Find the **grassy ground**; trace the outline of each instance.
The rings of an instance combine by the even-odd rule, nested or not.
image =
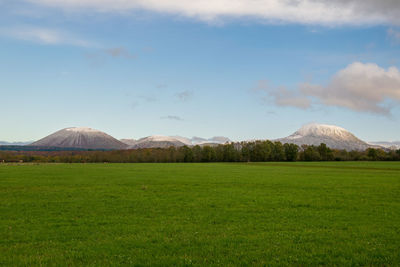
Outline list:
[[[400,163],[373,162],[322,163],[155,164],[88,164],[0,165],[0,265],[52,265],[56,266],[105,265],[297,265],[398,265],[400,261]]]

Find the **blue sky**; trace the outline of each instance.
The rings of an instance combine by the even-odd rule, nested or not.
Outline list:
[[[259,10],[252,0],[240,0],[247,8],[237,8],[222,0],[220,6],[193,6],[178,0],[156,1],[114,1],[34,0],[0,1],[0,71],[1,121],[0,140],[9,141],[36,140],[62,128],[74,126],[87,126],[104,131],[118,138],[137,138],[154,134],[210,137],[220,135],[236,140],[276,138],[287,136],[306,123],[314,122],[332,124],[346,128],[364,140],[400,140],[400,23],[384,6],[374,6],[373,10],[361,2],[355,0],[352,8],[340,3],[331,13],[332,6],[314,6],[305,0],[294,6],[287,4],[268,11]],[[400,9],[396,1],[387,1],[395,12]],[[261,0],[261,4],[273,4],[275,0]],[[296,17],[290,13],[292,9],[300,16]],[[318,12],[327,13],[321,17]]]

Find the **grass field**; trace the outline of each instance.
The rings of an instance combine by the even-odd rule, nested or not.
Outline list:
[[[113,265],[302,265],[400,265],[400,163],[390,162],[340,162],[315,163],[138,164],[86,164],[0,165],[0,265],[106,266]]]

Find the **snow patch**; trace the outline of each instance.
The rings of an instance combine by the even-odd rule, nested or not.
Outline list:
[[[301,135],[292,135],[286,138],[290,139],[298,139],[304,137]]]
[[[192,144],[192,140],[188,138],[180,136],[172,136],[172,138],[174,138],[179,141],[185,144],[186,145],[191,146]]]
[[[177,139],[173,137],[168,136],[156,135],[152,135],[154,136],[150,136],[143,139],[146,139],[148,141],[156,141],[161,142],[165,141],[168,142],[172,142],[177,141]]]
[[[79,132],[83,132],[90,133],[99,132],[101,131],[97,130],[87,127],[73,127],[65,129],[66,131]]]
[[[153,135],[151,136],[145,137],[130,143],[131,146],[135,146],[148,142],[168,142],[173,143],[177,145],[184,145],[191,146],[195,145],[212,144],[223,144],[231,141],[230,140],[229,138],[220,136],[207,139],[204,138],[194,137],[190,139],[185,137],[179,136],[169,136],[157,135]],[[128,142],[124,140],[126,144]]]
[[[303,126],[297,131],[292,135],[288,138],[295,139],[296,139],[307,136],[322,136],[333,137],[343,139],[348,139],[353,136],[350,132],[343,128],[338,126],[332,125],[321,124],[311,123],[313,124],[308,124]]]

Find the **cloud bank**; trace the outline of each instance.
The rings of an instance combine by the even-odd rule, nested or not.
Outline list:
[[[342,107],[359,112],[367,112],[385,115],[389,115],[392,107],[391,103],[400,103],[400,71],[395,67],[391,67],[386,70],[376,64],[355,62],[349,65],[335,74],[326,85],[322,85],[309,83],[303,83],[295,90],[289,90],[283,87],[273,88],[269,87],[265,87],[262,91],[267,93],[269,98],[273,100],[276,105],[283,106],[289,106],[306,109],[312,107],[313,104],[322,104],[328,106]]]
[[[347,24],[355,25],[368,24],[400,24],[400,1],[396,0],[212,0],[134,0],[21,0],[38,5],[79,11],[83,10],[87,11],[108,12],[129,12],[133,10],[146,10],[156,12],[176,15],[193,18],[205,21],[213,21],[226,18],[230,18],[247,17],[254,18],[268,22],[283,22],[309,24],[338,25]]]
[[[358,62],[351,64],[334,75],[330,82],[325,86],[309,84],[308,83],[302,84],[300,90],[304,95],[316,97],[323,103],[327,105],[345,107],[357,111],[367,111],[375,113],[388,114],[391,108],[385,105],[385,100],[392,100],[400,103],[400,71],[395,67],[391,67],[386,70],[375,64],[369,63],[365,64]]]

